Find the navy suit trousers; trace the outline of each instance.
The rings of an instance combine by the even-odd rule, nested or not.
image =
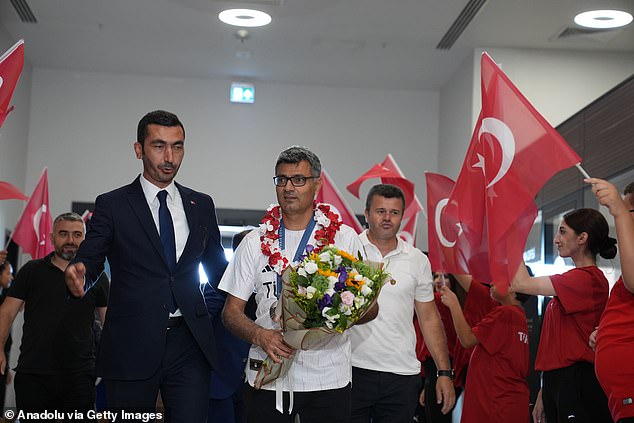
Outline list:
[[[183,324],[168,330],[163,358],[159,370],[149,379],[136,381],[105,379],[106,385],[108,405],[110,409],[118,413],[117,421],[126,422],[138,422],[144,420],[134,418],[122,419],[122,411],[129,413],[155,413],[158,393],[160,392],[165,411],[164,423],[206,423],[211,369],[209,364],[186,324]]]

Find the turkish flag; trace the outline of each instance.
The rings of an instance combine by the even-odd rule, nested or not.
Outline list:
[[[406,223],[402,225],[398,234],[399,237],[406,242],[416,247],[416,232],[418,217],[418,215],[413,215],[415,216],[409,218]]]
[[[343,198],[340,192],[336,186],[332,181],[326,171],[322,169],[322,185],[316,197],[317,202],[330,204],[336,208],[344,224],[345,224],[353,228],[359,235],[364,229],[354,213],[350,208]]]
[[[455,184],[453,180],[443,175],[425,171],[427,191],[428,237],[428,252],[431,265],[434,271],[464,274],[469,273],[465,259],[458,248],[462,230],[456,218],[444,212]]]
[[[406,204],[410,204],[413,200],[414,196],[414,184],[398,173],[380,164],[375,164],[372,168],[362,175],[356,180],[347,186],[348,191],[358,198],[360,197],[360,187],[366,180],[374,178],[380,178],[382,183],[387,184],[391,184],[399,187],[404,193]]]
[[[406,200],[406,209],[404,213],[404,219],[409,218],[417,214],[423,210],[423,206],[415,193],[413,193],[413,197],[411,201]],[[401,178],[407,180],[405,176],[391,154],[388,154],[380,165],[395,172]],[[401,183],[401,179],[391,179],[387,177],[381,182],[398,186],[405,192],[409,187],[405,185],[398,185]],[[415,225],[413,234],[415,235]]]
[[[448,211],[458,217],[470,249],[488,252],[489,277],[501,291],[505,292],[509,282],[522,260],[522,252],[537,210],[534,203],[534,198],[545,183],[556,173],[580,162],[580,158],[569,146],[561,136],[537,111],[485,52],[481,59],[481,82],[482,110],[476,125],[467,154],[450,200]],[[517,245],[510,245],[508,240],[513,240]],[[472,259],[478,255],[471,255]]]
[[[14,199],[23,200],[28,200],[28,197],[23,194],[18,188],[8,182],[0,181],[0,200]]]
[[[13,241],[17,244],[34,259],[38,259],[44,257],[52,251],[53,247],[50,238],[50,234],[52,230],[52,219],[49,206],[48,181],[47,176],[47,169],[45,168],[40,179],[31,196],[22,215],[14,229],[12,237]]]
[[[23,68],[24,62],[24,41],[20,40],[0,57],[0,127],[3,125],[4,121],[13,108],[8,106]]]

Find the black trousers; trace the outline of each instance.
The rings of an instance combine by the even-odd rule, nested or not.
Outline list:
[[[18,412],[21,410],[27,413],[56,412],[65,413],[78,411],[84,418],[63,419],[62,421],[95,421],[86,418],[86,413],[90,410],[94,410],[95,397],[94,372],[82,372],[53,375],[44,375],[23,373],[18,371],[15,376],[14,386],[16,397],[16,407]],[[50,421],[50,419],[20,419],[20,421],[27,422]]]
[[[441,413],[442,405],[437,403],[436,389],[437,376],[436,378],[437,368],[433,359],[429,357],[423,364],[424,368],[425,378],[424,386],[425,392],[425,414],[427,422],[440,423],[452,423],[452,413],[443,414]],[[456,394],[456,398],[460,395],[461,389],[455,389]]]
[[[596,377],[593,364],[585,362],[578,362],[573,365],[563,368],[543,372],[542,399],[546,416],[548,423],[566,423],[570,422],[581,423],[613,423],[609,410],[606,396],[599,384]]]
[[[393,373],[376,371],[352,367],[353,378],[352,391],[352,408],[351,423],[400,423],[411,423],[414,416],[422,382],[420,375],[398,375]]]
[[[165,349],[161,365],[157,372],[150,378],[145,380],[123,380],[103,379],[106,383],[107,401],[109,409],[118,413],[117,422],[153,422],[155,418],[149,418],[156,410],[156,404],[159,391],[165,408],[164,423],[206,423],[207,417],[210,387],[211,367],[185,323],[168,330]],[[124,416],[123,411],[129,413]]]
[[[277,411],[275,407],[275,391],[263,390],[257,390],[246,383],[244,391],[244,396],[247,413],[247,423],[294,423],[296,415],[300,416],[301,423],[348,423],[350,415],[350,400],[351,388],[350,384],[343,388],[319,391],[303,392],[294,392],[294,404],[292,412],[288,415],[287,408],[290,400],[288,392],[283,393],[284,413]]]

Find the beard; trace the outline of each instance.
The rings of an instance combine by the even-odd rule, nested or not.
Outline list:
[[[77,252],[77,248],[73,245],[66,244],[55,250],[55,254],[64,260],[68,261],[72,260],[75,256]],[[71,245],[73,249],[69,251],[68,250],[64,250],[65,247],[71,247]]]

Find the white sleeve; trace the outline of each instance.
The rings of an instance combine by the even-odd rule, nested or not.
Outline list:
[[[255,289],[255,273],[257,266],[258,256],[254,254],[252,244],[247,237],[242,242],[235,252],[233,258],[226,269],[220,282],[218,288],[234,296],[247,301]]]
[[[431,266],[427,257],[422,253],[415,255],[417,260],[416,269],[416,283],[415,300],[421,302],[427,302],[434,301],[433,279],[431,272]]]

